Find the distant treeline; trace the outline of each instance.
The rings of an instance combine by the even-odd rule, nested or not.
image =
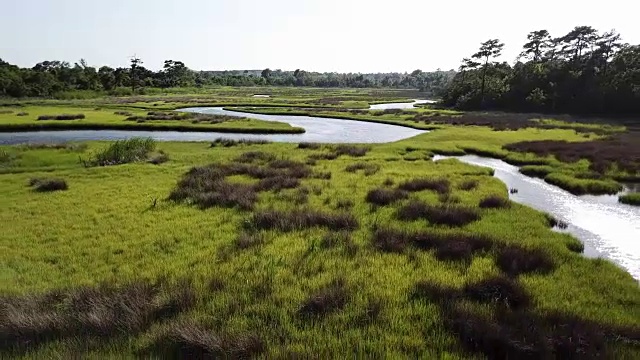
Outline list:
[[[578,26],[564,36],[553,38],[546,29],[530,32],[521,54],[513,66],[493,61],[501,52],[504,45],[497,38],[483,42],[478,52],[463,60],[458,72],[448,88],[441,94],[444,104],[462,109],[486,109],[594,114],[640,114],[640,45],[631,45],[623,43],[619,34],[614,31],[602,33],[589,26]]]
[[[369,88],[382,87],[419,89],[433,94],[444,90],[455,74],[454,70],[446,71],[424,72],[417,70],[411,73],[394,73],[360,74],[326,73],[308,72],[303,70],[287,71],[265,69],[260,71],[192,71],[181,61],[165,60],[163,69],[159,71],[152,71],[144,67],[140,59],[134,58],[128,68],[113,68],[106,66],[98,68],[90,66],[83,59],[73,65],[62,61],[44,61],[31,68],[21,68],[0,60],[0,97],[59,97],[73,92],[86,91],[106,92],[112,95],[126,95],[142,92],[145,87],[156,88],[196,87],[221,85],[226,86],[267,86],[336,87]]]

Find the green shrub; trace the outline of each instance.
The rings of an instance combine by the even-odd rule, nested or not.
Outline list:
[[[122,164],[146,160],[149,155],[156,147],[156,141],[150,138],[132,138],[125,140],[120,140],[113,143],[101,151],[95,154],[90,164],[97,166],[105,166]]]
[[[631,193],[619,197],[619,202],[625,204],[631,205],[640,206],[640,193]]]

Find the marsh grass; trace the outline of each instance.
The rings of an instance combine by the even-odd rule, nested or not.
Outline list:
[[[551,173],[544,178],[545,182],[559,187],[575,195],[593,194],[597,195],[616,194],[623,189],[621,185],[615,181],[611,180],[580,179],[568,174],[558,173]]]
[[[471,147],[498,149],[505,143],[541,138],[577,140],[573,131],[527,130],[501,132],[475,127],[444,127],[436,131],[396,143],[373,145],[366,157],[352,160],[385,166],[376,176],[367,177],[343,172],[351,159],[319,160],[317,170],[334,174],[330,180],[314,179],[315,171],[270,167],[268,161],[236,162],[245,152],[260,151],[302,164],[310,154],[332,151],[329,145],[320,150],[297,150],[297,144],[247,144],[203,150],[203,143],[163,143],[161,148],[171,154],[171,162],[161,167],[140,162],[124,166],[83,169],[76,161],[77,155],[49,148],[22,154],[17,164],[24,173],[3,174],[0,219],[6,230],[1,232],[2,261],[0,298],[34,296],[116,279],[120,288],[130,281],[194,275],[195,304],[182,312],[174,305],[139,330],[117,332],[112,336],[69,336],[44,343],[28,342],[21,353],[0,351],[2,358],[113,357],[173,357],[246,358],[335,358],[347,354],[367,358],[485,358],[581,358],[593,353],[606,358],[637,358],[638,282],[609,260],[589,260],[566,249],[579,241],[549,229],[542,213],[520,205],[498,210],[480,210],[476,204],[491,194],[506,196],[504,185],[483,169],[455,161],[423,162],[386,161],[409,147],[433,152]],[[202,212],[191,197],[181,202],[187,206],[161,203],[155,211],[145,211],[151,197],[161,198],[186,177],[185,187],[197,195],[205,184],[221,181],[247,186],[254,195],[256,183],[284,172],[300,180],[299,188],[260,192],[254,206],[257,213],[277,211],[277,218],[289,223],[288,215],[301,209],[293,198],[308,193],[303,209],[331,215],[347,213],[361,225],[355,230],[331,230],[323,221],[303,221],[304,228],[281,232],[274,219],[263,232],[252,226],[253,214],[238,207],[213,206]],[[415,178],[448,179],[452,185],[449,199],[460,198],[456,206],[473,208],[484,217],[462,228],[439,226],[422,221],[398,222],[394,215],[407,199],[372,212],[365,199],[369,190],[379,187],[389,189]],[[51,170],[68,180],[73,190],[58,196],[38,196],[24,187],[27,180]],[[516,246],[527,252],[520,257],[530,259],[528,251],[543,250],[554,264],[550,272],[525,263],[497,265],[504,246]],[[341,306],[322,306],[334,303],[320,291],[337,279],[344,278],[347,302]],[[530,305],[521,307],[509,286],[478,286],[504,276],[530,296]],[[264,234],[265,243],[248,241],[246,250],[235,249],[235,243],[244,234]],[[436,207],[440,192],[426,191],[409,195]],[[421,296],[410,296],[417,281],[434,285]],[[59,314],[59,301],[48,301],[44,314]],[[161,304],[173,297],[166,287],[152,301]],[[457,186],[466,180],[477,180],[473,191],[461,191]],[[156,107],[166,109],[179,105],[160,103]],[[101,143],[90,143],[91,148],[107,146]],[[381,185],[389,177],[394,184]],[[122,321],[137,318],[127,314]],[[603,342],[597,343],[598,330]]]
[[[17,148],[22,151],[51,149],[56,150],[64,150],[72,152],[83,152],[88,149],[88,145],[85,143],[26,143],[22,144],[16,145]]]

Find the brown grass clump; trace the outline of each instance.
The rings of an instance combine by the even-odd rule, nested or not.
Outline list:
[[[460,227],[480,219],[481,217],[479,213],[476,209],[468,207],[456,205],[430,205],[420,201],[415,200],[402,207],[398,210],[396,215],[399,220],[410,221],[421,219],[425,219],[434,224],[445,225]]]
[[[144,330],[157,321],[172,317],[191,308],[196,302],[195,291],[189,280],[172,284],[162,281],[155,283],[138,281],[120,287],[104,284],[97,287],[83,287],[64,291],[60,290],[41,295],[5,296],[0,297],[0,350],[27,350],[48,342],[62,339],[98,337],[103,339],[123,335],[131,335]]]
[[[302,305],[298,311],[299,315],[306,317],[316,317],[323,316],[336,311],[340,310],[345,307],[349,300],[350,296],[345,279],[337,279],[311,294],[308,298]]]
[[[218,138],[211,143],[209,147],[231,147],[243,145],[261,145],[270,143],[270,141],[264,140],[255,140],[245,139],[235,140],[222,138]]]
[[[268,162],[272,161],[276,159],[275,155],[267,153],[260,151],[250,151],[244,153],[235,159],[236,162],[245,163],[261,163]]]
[[[479,207],[484,209],[491,208],[507,208],[511,206],[509,199],[503,197],[498,195],[491,195],[487,197],[486,197],[480,201],[479,206]]]
[[[44,192],[63,191],[68,189],[68,185],[64,179],[52,178],[32,178],[29,182],[29,186],[33,187],[34,191],[39,192]]]
[[[202,326],[191,321],[173,322],[154,339],[152,343],[143,349],[140,354],[154,354],[166,359],[238,359],[251,358],[266,351],[264,342],[257,336],[253,334],[234,335],[218,334]]]
[[[344,169],[346,170],[344,171],[353,173],[358,171],[360,170],[364,170],[364,175],[366,176],[370,176],[376,173],[380,170],[380,166],[377,164],[371,164],[365,163],[359,162],[361,163],[357,163],[349,165]]]
[[[551,258],[547,253],[540,249],[526,249],[515,246],[506,246],[499,250],[496,260],[496,265],[507,274],[512,276],[516,276],[520,274],[527,273],[537,272],[545,274],[551,272],[555,267],[555,265]]]
[[[520,284],[511,279],[504,277],[494,277],[475,283],[466,285],[463,291],[466,298],[477,301],[487,303],[493,303],[500,306],[504,306],[510,309],[520,309],[528,307],[531,301],[530,296]]]
[[[303,142],[298,144],[298,148],[300,149],[304,149],[317,150],[321,148],[321,144],[315,143]]]
[[[370,191],[366,197],[366,201],[371,204],[379,206],[384,206],[389,205],[398,201],[408,198],[408,193],[405,191],[394,189],[379,188]]]
[[[339,156],[344,155],[355,157],[361,157],[365,156],[370,149],[369,147],[365,147],[353,145],[348,145],[342,144],[335,147],[335,154]]]
[[[359,225],[357,220],[353,215],[346,213],[332,214],[309,209],[300,209],[289,212],[283,212],[275,210],[271,210],[255,212],[249,222],[249,224],[252,228],[262,230],[268,230],[273,229],[287,232],[305,229],[315,227],[324,227],[334,231],[348,231],[357,229]]]
[[[170,200],[195,204],[203,208],[207,208],[215,206],[228,207],[238,207],[245,210],[251,210],[258,199],[258,192],[297,188],[301,184],[299,179],[310,177],[312,173],[311,169],[305,164],[289,160],[272,160],[265,166],[244,163],[216,164],[193,168],[186,173],[169,196]],[[226,177],[235,175],[245,175],[260,181],[256,184],[234,183],[227,181]],[[270,155],[259,152],[250,152],[242,155],[239,160],[246,161],[251,161],[271,159]]]
[[[375,231],[372,238],[372,242],[374,247],[379,250],[385,252],[402,252],[411,244],[409,234],[403,231],[387,228],[383,228]]]
[[[442,179],[418,178],[403,183],[398,186],[399,189],[406,191],[413,192],[417,192],[427,190],[435,191],[441,194],[445,194],[450,192],[450,183],[448,179],[440,178]]]
[[[85,115],[83,114],[63,114],[61,115],[41,115],[36,119],[41,121],[44,120],[74,120],[85,119]]]

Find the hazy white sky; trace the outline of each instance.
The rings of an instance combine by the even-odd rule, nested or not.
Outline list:
[[[312,71],[375,72],[447,69],[457,68],[462,57],[470,55],[482,41],[497,37],[506,43],[504,60],[513,61],[530,31],[547,28],[553,36],[563,35],[576,25],[590,25],[601,31],[615,29],[622,34],[624,42],[640,44],[640,24],[637,13],[639,6],[634,0],[538,0],[526,2],[510,0],[460,1],[394,0],[133,0],[0,0],[0,59],[23,66],[31,66],[43,60],[64,60],[72,62],[84,58],[92,65],[126,66],[130,55],[137,54],[148,68],[159,69],[165,59],[181,60],[194,70],[248,69],[303,69]]]

